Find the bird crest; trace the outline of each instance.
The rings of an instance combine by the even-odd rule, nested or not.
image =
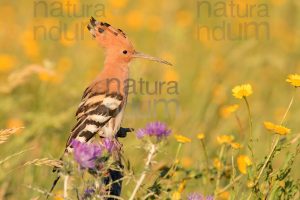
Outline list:
[[[172,64],[162,59],[158,58],[139,52],[135,50],[132,44],[126,35],[121,29],[117,29],[113,27],[109,24],[105,22],[100,22],[91,17],[90,22],[87,27],[92,35],[101,46],[105,49],[106,53],[108,59],[113,59],[109,62],[114,63],[128,63],[134,58],[141,58],[150,60],[172,66]]]
[[[108,49],[111,48],[117,48],[133,50],[133,46],[126,35],[121,29],[117,29],[113,27],[108,23],[104,22],[100,22],[95,19],[91,16],[90,21],[90,22],[87,26],[88,29],[92,35],[98,42],[101,46]]]

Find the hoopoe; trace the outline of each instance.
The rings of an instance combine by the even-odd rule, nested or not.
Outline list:
[[[170,65],[172,64],[164,60],[147,55],[136,51],[125,33],[120,29],[116,29],[109,25],[108,23],[96,21],[92,16],[87,27],[91,34],[105,51],[105,56],[104,67],[102,71],[90,85],[85,90],[80,104],[76,114],[77,122],[71,132],[66,145],[66,152],[72,151],[71,140],[75,139],[81,142],[90,142],[93,137],[98,133],[100,137],[104,137],[114,139],[117,132],[120,128],[127,100],[128,93],[129,65],[130,61],[134,58],[142,58],[151,60]]]
[[[71,140],[77,140],[81,142],[91,142],[95,135],[99,134],[100,137],[110,138],[111,139],[117,141],[116,136],[117,132],[120,131],[124,133],[131,131],[129,130],[120,128],[127,100],[128,92],[129,64],[132,59],[137,58],[142,58],[154,61],[168,65],[172,65],[172,64],[162,59],[153,57],[143,53],[137,52],[124,32],[120,29],[116,29],[107,23],[96,21],[92,16],[87,27],[90,32],[97,42],[104,48],[105,56],[104,67],[102,71],[90,85],[86,89],[83,94],[81,102],[76,113],[77,123],[71,131],[71,133],[66,143],[65,154],[72,152]]]

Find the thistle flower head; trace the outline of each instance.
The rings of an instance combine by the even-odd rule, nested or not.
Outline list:
[[[83,198],[81,199],[90,199],[95,192],[95,189],[91,188],[87,188],[87,190],[86,188],[83,194]]]
[[[97,158],[101,157],[102,151],[101,147],[97,145],[93,144],[91,144],[83,143],[77,140],[73,140],[71,143],[71,144],[74,149],[74,158],[76,161],[81,167],[82,168],[94,168],[96,164],[95,161]]]
[[[210,196],[205,197],[204,195],[197,193],[192,193],[188,195],[187,200],[213,200],[213,198],[214,197]]]
[[[110,153],[114,150],[115,146],[115,144],[113,140],[109,138],[104,138],[102,144],[105,149]]]
[[[171,134],[171,130],[166,126],[166,124],[159,122],[154,122],[147,124],[145,128],[139,129],[136,134],[137,138],[141,139],[142,138],[146,136],[153,136],[160,140],[164,138],[165,138]]]

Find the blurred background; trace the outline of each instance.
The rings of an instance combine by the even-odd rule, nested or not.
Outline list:
[[[300,72],[300,45],[299,18],[300,2],[296,0],[251,0],[219,1],[142,0],[138,1],[120,0],[97,1],[93,0],[61,0],[19,1],[0,0],[0,129],[16,127],[25,127],[0,146],[1,159],[18,152],[25,150],[25,152],[0,165],[0,191],[6,193],[7,199],[30,199],[39,196],[38,192],[27,188],[28,185],[45,189],[49,188],[54,177],[51,167],[23,166],[25,162],[38,158],[59,158],[63,150],[70,130],[75,122],[75,113],[84,89],[102,69],[104,56],[102,50],[91,37],[86,28],[90,15],[123,30],[131,40],[137,50],[165,59],[174,64],[172,68],[144,60],[136,60],[131,63],[130,72],[131,78],[137,81],[141,78],[149,83],[149,92],[145,94],[138,92],[130,96],[124,119],[123,126],[137,129],[152,121],[162,121],[167,123],[175,133],[184,135],[192,139],[192,143],[183,147],[181,162],[183,166],[197,168],[203,161],[201,145],[195,136],[201,132],[205,133],[209,157],[216,157],[217,153],[214,149],[217,145],[216,136],[220,134],[233,134],[240,143],[248,133],[248,119],[245,105],[232,97],[231,90],[236,84],[251,83],[255,94],[248,98],[253,115],[254,135],[258,144],[255,153],[259,159],[267,153],[273,137],[263,129],[262,121],[271,121],[279,123],[292,95],[293,90],[285,81],[288,74]],[[124,145],[124,153],[136,169],[143,168],[144,150],[136,147],[141,145],[133,133],[121,140]],[[300,101],[298,93],[286,124],[295,133],[299,132]],[[177,142],[172,136],[158,159],[160,163],[170,163],[176,152]],[[168,82],[175,81],[179,92],[168,92],[167,83],[158,91],[155,84],[160,81]],[[236,114],[240,121],[242,129],[237,123],[234,115],[226,110],[226,105],[241,104]],[[200,189],[198,182],[189,182],[188,186],[190,191]],[[159,100],[172,103],[157,104]],[[295,176],[300,177],[299,171]]]

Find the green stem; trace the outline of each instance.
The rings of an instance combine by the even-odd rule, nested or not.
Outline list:
[[[257,185],[263,173],[263,172],[265,169],[272,156],[273,155],[276,148],[280,140],[280,136],[276,135],[276,137],[274,139],[273,145],[270,152],[259,173],[254,184],[255,185]],[[293,95],[291,99],[284,115],[281,121],[280,125],[282,125],[284,122],[288,113],[289,112],[292,105],[293,104],[296,92],[295,92],[296,90],[295,89]],[[252,195],[252,192],[251,192],[249,197],[253,196]]]
[[[234,157],[233,153],[234,155],[233,150],[231,147],[231,156],[232,170],[232,174],[231,181],[229,182],[233,183],[235,179],[236,173],[234,162]],[[233,188],[232,186],[233,193],[234,191],[234,184],[232,184]]]
[[[272,147],[271,151],[268,156],[265,162],[258,175],[254,184],[255,185],[258,183],[261,176],[269,161],[273,154],[280,139],[279,135],[278,137],[277,135],[276,138],[274,140],[274,145]]]
[[[237,122],[240,129],[240,134],[243,135],[242,132],[243,132],[243,128],[240,120],[237,114],[235,112],[234,116],[235,114],[235,118]]]
[[[179,161],[177,162],[180,150],[181,150],[182,144],[183,143],[179,143],[179,145],[177,149],[177,151],[175,157],[173,168],[172,172],[173,171],[176,171],[177,167],[177,165]]]
[[[296,92],[296,87],[294,91],[294,92],[289,104],[287,109],[282,119],[280,124],[282,125],[284,122],[288,113],[289,112],[292,105],[293,104]]]
[[[206,163],[206,168],[208,174],[209,168],[209,163],[208,156],[205,144],[203,140],[201,140],[202,147],[204,152],[205,161]]]
[[[180,151],[182,146],[182,143],[179,143],[176,153],[174,161],[169,171],[166,173],[162,179],[166,178],[171,172],[175,170],[176,172],[177,165],[177,161],[179,154]]]
[[[249,120],[250,135],[250,140],[252,141],[253,140],[252,129],[253,124],[252,119],[251,111],[249,103],[246,97],[244,97],[244,98],[247,108]]]
[[[236,177],[233,181],[223,188],[217,193],[218,195],[224,192],[230,188],[232,186],[240,179],[243,177],[243,174],[240,174],[240,175]]]
[[[222,169],[222,158],[224,153],[225,147],[227,145],[223,144],[220,151],[219,156],[219,160],[221,164],[219,170],[218,168],[216,183],[214,194],[214,199],[216,199],[218,194],[220,182],[221,175]]]
[[[250,105],[246,97],[243,97],[244,100],[246,104],[248,113],[249,125],[249,129],[250,137],[249,135],[250,141],[250,142],[248,146],[249,149],[251,153],[252,160],[254,164],[255,167],[255,162],[253,150],[253,134],[252,130],[253,125],[251,112]]]

